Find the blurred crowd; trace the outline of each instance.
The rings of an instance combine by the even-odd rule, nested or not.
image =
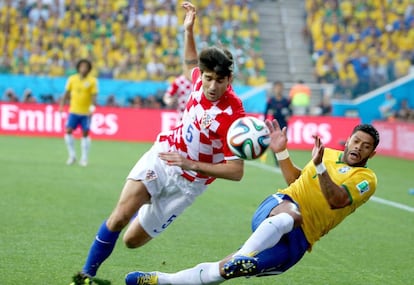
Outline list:
[[[379,107],[379,111],[381,115],[381,119],[385,121],[389,121],[391,122],[396,120],[401,121],[410,122],[414,122],[414,109],[409,106],[408,98],[402,98],[401,100],[397,100],[394,95],[390,91],[384,95],[384,100]]]
[[[306,15],[307,27],[306,31],[311,40],[310,48],[315,66],[315,74],[319,83],[332,83],[336,85],[335,93],[338,98],[351,99],[408,74],[414,61],[414,3],[410,0],[369,0],[365,1],[347,0],[306,0]]]
[[[143,109],[159,109],[168,108],[168,106],[163,102],[162,97],[163,93],[158,93],[156,94],[152,94],[146,97],[144,97],[138,94],[130,97],[126,98],[126,102],[121,102],[116,94],[109,94],[103,102],[97,102],[98,105],[109,107],[129,107]],[[60,98],[51,94],[42,94],[39,96],[34,95],[31,89],[27,88],[23,91],[23,94],[17,94],[16,91],[11,88],[7,88],[4,93],[0,100],[1,101],[16,103],[18,102],[25,103],[41,103],[54,104],[59,102]]]
[[[74,73],[77,60],[84,58],[90,59],[94,64],[93,74],[98,77],[137,81],[146,80],[164,81],[169,80],[179,75],[181,71],[182,34],[181,29],[184,12],[175,0],[16,0],[2,0],[0,6],[0,73],[23,74],[54,76],[67,76]],[[254,85],[266,82],[265,65],[261,55],[261,44],[257,27],[258,15],[251,6],[253,0],[217,0],[213,1],[199,0],[193,2],[198,6],[199,25],[195,28],[198,38],[199,48],[212,44],[225,46],[232,51],[236,62],[235,83]]]

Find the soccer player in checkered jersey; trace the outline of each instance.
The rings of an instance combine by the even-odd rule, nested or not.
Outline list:
[[[182,118],[188,98],[192,90],[192,82],[185,74],[181,74],[173,80],[163,96],[163,100],[166,105],[169,106],[176,104],[176,110],[178,115],[177,120],[178,124],[182,119]]]
[[[160,234],[188,207],[195,201],[216,178],[238,181],[243,177],[244,162],[232,154],[226,142],[227,130],[233,121],[246,115],[241,101],[235,94],[231,86],[233,62],[228,52],[216,47],[209,47],[197,53],[193,32],[196,10],[192,4],[185,2],[181,6],[187,11],[184,23],[185,32],[183,72],[192,79],[193,87],[181,123],[172,130],[160,134],[150,150],[144,154],[129,173],[118,202],[108,219],[102,223],[93,242],[82,271],[75,275],[71,284],[85,284],[98,283],[99,279],[95,278],[98,268],[109,257],[122,230],[128,225],[123,237],[126,247],[135,248],[142,246]]]

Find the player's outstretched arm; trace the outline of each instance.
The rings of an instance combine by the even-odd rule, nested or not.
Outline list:
[[[301,173],[301,169],[294,165],[294,164],[290,158],[287,148],[287,141],[288,143],[287,134],[287,129],[285,126],[282,130],[276,119],[272,120],[273,121],[267,120],[265,122],[270,131],[271,142],[269,146],[271,150],[275,153],[279,163],[279,166],[286,182],[289,185],[295,181],[299,177]]]
[[[191,71],[194,67],[198,66],[198,56],[194,36],[194,24],[196,17],[196,8],[192,3],[188,2],[183,2],[181,6],[186,10],[186,14],[183,26],[184,26],[184,52],[183,73],[187,78],[191,78]]]
[[[195,171],[207,176],[212,176],[212,177],[238,181],[243,177],[244,171],[244,161],[240,159],[233,160],[227,161],[224,163],[210,163],[191,160],[184,157],[177,152],[162,152],[158,154],[162,160],[166,161],[168,165],[181,167],[182,169]]]
[[[194,170],[204,175],[225,179],[236,181],[240,181],[242,179],[244,172],[244,161],[240,159],[236,159],[234,160],[230,160],[223,163],[215,163],[217,164],[194,161],[192,166],[192,170]]]
[[[321,190],[332,209],[342,208],[350,204],[351,200],[347,191],[341,186],[334,183],[331,178],[323,162],[324,146],[319,136],[315,136],[315,141],[314,146],[312,152],[312,159],[317,171],[320,186]]]

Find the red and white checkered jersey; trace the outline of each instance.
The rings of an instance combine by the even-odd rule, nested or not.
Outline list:
[[[179,117],[178,119],[181,120],[184,111],[186,106],[188,97],[191,92],[192,84],[192,82],[183,75],[179,75],[181,76],[176,77],[170,85],[166,91],[165,95],[169,97],[173,97],[176,96],[177,98],[177,110]]]
[[[168,140],[170,147],[170,151],[177,151],[187,158],[192,160],[210,163],[218,163],[236,158],[227,145],[226,137],[229,127],[233,121],[246,115],[241,101],[235,93],[230,84],[228,88],[219,100],[215,102],[209,101],[204,95],[202,91],[201,73],[198,67],[192,70],[192,76],[193,90],[190,95],[183,116],[182,122],[176,127],[170,131],[159,136],[159,140],[163,141]],[[183,176],[191,181],[197,180],[201,180],[208,184],[216,179],[213,177],[209,177],[193,171],[183,170]]]

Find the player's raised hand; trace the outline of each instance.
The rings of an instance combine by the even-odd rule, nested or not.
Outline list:
[[[320,136],[316,135],[314,136],[315,140],[314,145],[312,152],[312,159],[315,165],[319,165],[322,161],[323,156],[324,152],[324,146],[320,138]]]
[[[196,15],[196,9],[194,5],[191,3],[186,1],[181,4],[181,5],[186,11],[186,13],[183,25],[186,30],[192,30],[195,21]]]
[[[266,126],[269,128],[271,141],[269,146],[272,151],[276,153],[285,150],[287,147],[287,141],[288,143],[287,134],[287,128],[285,127],[281,129],[279,124],[276,119],[272,120],[273,121],[267,120],[265,122]]]

